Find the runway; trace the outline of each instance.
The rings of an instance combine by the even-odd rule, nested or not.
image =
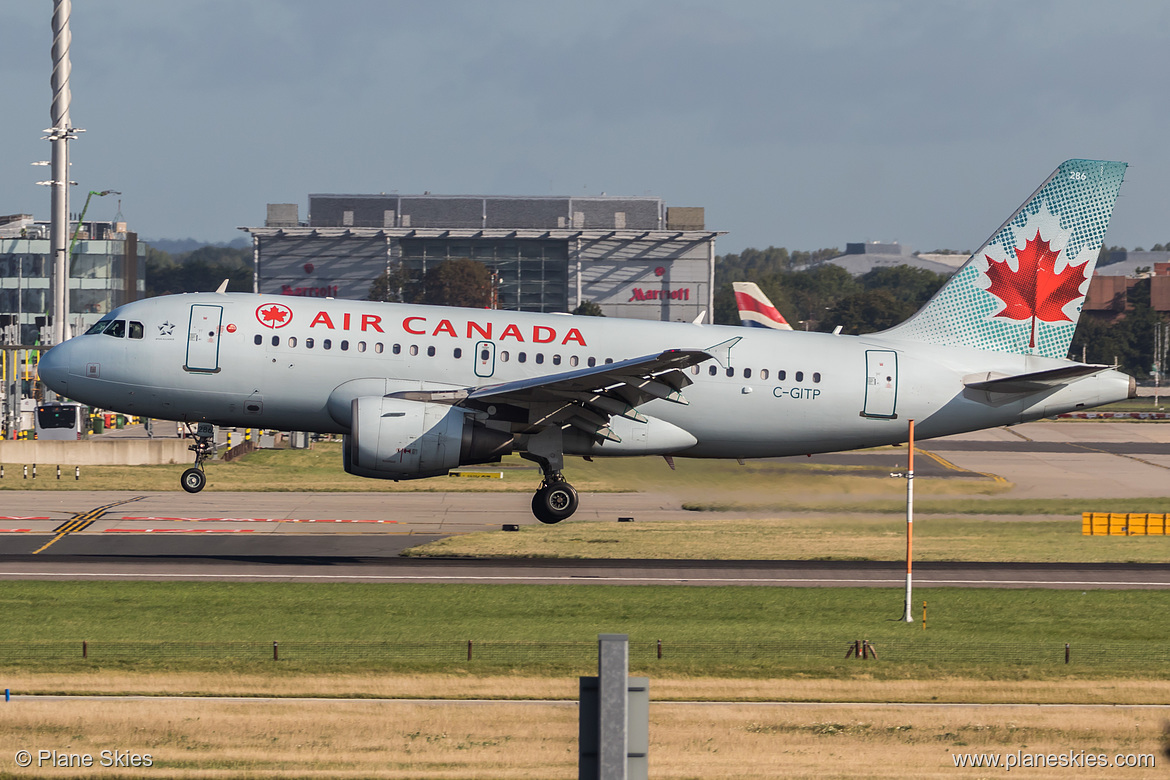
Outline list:
[[[798,587],[895,587],[904,583],[903,563],[775,561],[533,561],[418,560],[401,557],[403,550],[447,536],[534,523],[527,493],[283,493],[74,491],[3,491],[0,513],[0,579],[120,579],[317,582],[442,582],[576,584],[764,585]],[[1006,497],[1092,497],[1102,504],[1112,497],[1170,495],[1170,423],[1084,422],[1040,422],[925,441],[918,475],[975,477],[1014,483]],[[1092,564],[973,564],[917,563],[914,581],[921,587],[1169,588],[1170,565]],[[654,493],[585,493],[574,521],[615,522],[620,517],[635,517],[638,522],[695,519],[678,496]],[[906,455],[893,447],[869,451],[815,456],[814,461],[867,466],[876,477],[895,472]]]

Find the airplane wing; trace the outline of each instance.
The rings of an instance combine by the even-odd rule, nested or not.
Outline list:
[[[602,440],[621,441],[608,428],[610,416],[616,415],[640,422],[647,420],[635,407],[656,399],[687,405],[681,390],[693,383],[683,369],[713,358],[708,352],[697,350],[670,350],[664,352],[583,369],[475,388],[459,404],[488,412],[495,419],[517,423],[522,431],[532,432],[552,425],[572,425]]]

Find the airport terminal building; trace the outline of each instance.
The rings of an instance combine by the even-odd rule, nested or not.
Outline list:
[[[686,322],[712,310],[716,237],[723,233],[705,230],[703,209],[669,207],[655,197],[544,197],[310,194],[308,221],[300,222],[297,204],[269,204],[265,227],[244,227],[253,239],[256,292],[272,294],[367,299],[373,280],[388,270],[402,265],[413,278],[420,278],[430,266],[448,259],[469,258],[486,264],[494,273],[498,309],[567,313],[585,301],[597,302],[606,316]]]

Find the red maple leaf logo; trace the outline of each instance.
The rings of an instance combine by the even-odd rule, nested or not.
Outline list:
[[[1064,306],[1082,297],[1080,287],[1086,279],[1085,270],[1088,264],[1067,267],[1060,273],[1055,272],[1055,263],[1061,252],[1051,250],[1049,242],[1042,239],[1038,230],[1035,238],[1027,241],[1024,249],[1015,248],[1018,261],[1018,271],[1013,271],[1006,260],[997,261],[985,255],[989,264],[987,275],[991,283],[987,290],[1003,302],[1003,309],[993,316],[1021,321],[1032,319],[1032,329],[1030,346],[1035,347],[1037,320],[1050,323],[1073,321],[1064,313]]]
[[[257,319],[261,324],[274,329],[282,327],[288,324],[291,320],[292,313],[290,309],[282,304],[272,304],[270,305],[262,305],[256,309],[256,313]]]

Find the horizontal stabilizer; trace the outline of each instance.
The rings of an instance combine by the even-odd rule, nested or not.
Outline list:
[[[1029,393],[1065,385],[1072,380],[1096,374],[1114,368],[1108,365],[1076,364],[1071,366],[1010,376],[997,375],[993,373],[972,375],[965,379],[965,386],[972,389],[1001,393]]]

